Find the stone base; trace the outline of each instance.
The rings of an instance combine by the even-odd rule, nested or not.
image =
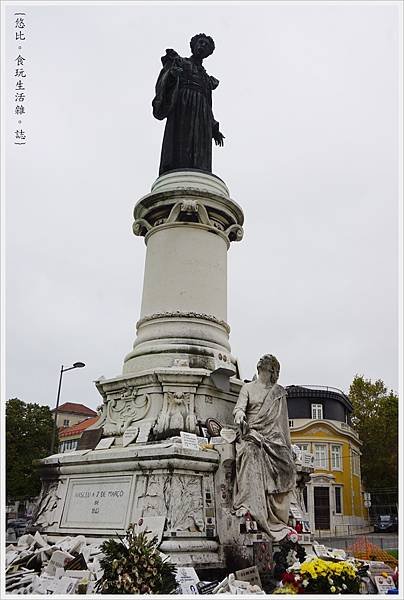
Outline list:
[[[231,512],[234,463],[234,445],[226,443],[216,445],[215,449],[199,450],[184,449],[175,438],[159,442],[133,443],[127,447],[113,446],[109,449],[81,450],[51,456],[41,461],[40,469],[43,485],[40,500],[34,520],[34,527],[47,535],[50,540],[82,534],[92,543],[125,534],[129,523],[140,523],[160,539],[160,551],[169,556],[174,564],[193,567],[200,571],[217,570],[232,571],[258,564],[261,573],[269,573],[272,566],[272,543],[265,533],[240,534],[240,519]]]
[[[232,425],[232,413],[242,382],[227,374],[227,389],[219,389],[212,370],[192,368],[185,362],[171,366],[122,375],[113,379],[96,381],[96,385],[104,400],[102,413],[99,420],[89,429],[102,429],[102,438],[111,437],[112,446],[107,449],[81,450],[52,456],[42,460],[40,466],[43,489],[34,524],[53,539],[82,533],[90,540],[100,540],[124,534],[130,523],[138,523],[140,519],[161,539],[160,550],[171,557],[176,564],[203,569],[220,569],[225,567],[225,556],[221,549],[222,543],[238,545],[238,520],[227,530],[227,521],[232,519],[227,510],[232,494],[232,482],[227,478],[234,465],[234,446],[226,443],[218,445],[214,450],[186,450],[174,435],[184,431],[201,435],[209,419],[215,419],[222,427]],[[223,484],[229,488],[224,501]],[[219,436],[219,431],[210,434]]]
[[[51,456],[41,461],[41,468],[44,487],[34,524],[53,539],[71,535],[83,534],[90,540],[100,540],[124,534],[129,524],[143,519],[145,524],[162,540],[159,550],[169,555],[176,564],[193,566],[199,568],[219,568],[223,566],[216,533],[214,483],[213,475],[219,461],[218,452],[211,450],[184,450],[179,443],[168,441],[159,443],[133,444],[126,448],[112,448],[105,450],[85,450]]]
[[[84,534],[91,543],[124,534],[130,523],[141,524],[159,538],[161,551],[170,556],[173,563],[207,571],[224,569],[230,572],[256,565],[262,575],[270,577],[273,565],[272,558],[274,550],[279,547],[263,532],[246,531],[244,518],[236,517],[232,510],[235,463],[235,445],[225,442],[214,444],[214,449],[198,450],[184,449],[176,437],[162,441],[113,446],[109,449],[83,450],[54,455],[41,461],[43,488],[34,524],[51,539]],[[116,436],[114,443],[122,443],[122,438]]]

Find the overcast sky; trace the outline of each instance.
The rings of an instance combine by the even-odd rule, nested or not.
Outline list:
[[[372,379],[382,378],[389,388],[398,389],[398,136],[399,6],[386,3],[379,5],[274,4],[262,5],[146,5],[35,6],[33,2],[7,9],[5,71],[6,91],[6,342],[7,396],[54,406],[60,366],[83,360],[87,367],[64,374],[61,402],[79,402],[94,408],[102,401],[92,381],[102,375],[109,379],[121,374],[124,356],[131,350],[140,309],[145,253],[144,239],[131,234],[133,206],[157,178],[164,124],[152,118],[151,101],[165,48],[172,48],[189,57],[189,38],[201,31],[213,36],[217,50],[204,64],[208,72],[221,80],[213,98],[214,113],[226,138],[224,148],[214,148],[213,172],[224,180],[245,214],[245,240],[232,244],[228,254],[228,318],[232,351],[239,360],[242,378],[251,378],[259,355],[273,352],[281,362],[280,384],[327,384],[347,391],[356,372]],[[26,115],[22,122],[28,138],[25,146],[13,145],[17,120],[14,111],[16,45],[13,13],[25,9]]]

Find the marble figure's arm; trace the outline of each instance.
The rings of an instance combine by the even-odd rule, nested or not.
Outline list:
[[[247,387],[243,386],[240,392],[238,400],[235,407],[233,411],[234,419],[235,424],[240,425],[244,421],[246,421],[246,412],[249,401],[249,397]]]

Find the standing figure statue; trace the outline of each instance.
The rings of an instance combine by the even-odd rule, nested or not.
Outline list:
[[[273,355],[263,355],[257,363],[258,378],[243,386],[233,413],[235,422],[240,428],[240,440],[236,445],[236,482],[233,509],[238,517],[249,513],[263,531],[276,541],[280,541],[293,530],[288,524],[290,497],[290,492],[295,488],[296,470],[291,448],[286,397],[287,391],[277,383],[281,366]]]
[[[161,58],[163,66],[156,84],[156,95],[152,103],[154,117],[160,120],[167,118],[162,148],[159,175],[177,169],[195,169],[212,173],[212,137],[217,145],[223,146],[224,137],[219,130],[219,123],[214,119],[212,111],[212,92],[219,84],[218,80],[207,74],[202,64],[203,59],[213,53],[215,46],[211,37],[201,33],[194,36],[190,43],[192,54],[190,58],[182,58],[172,49],[166,49],[166,55]]]

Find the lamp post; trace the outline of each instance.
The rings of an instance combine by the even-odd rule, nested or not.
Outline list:
[[[81,362],[76,362],[70,367],[66,368],[62,365],[61,367],[58,388],[56,406],[54,414],[54,421],[52,437],[51,454],[53,454],[55,442],[57,426],[57,418],[59,403],[61,389],[62,377],[64,372],[77,368],[81,368],[85,367],[85,363]]]

